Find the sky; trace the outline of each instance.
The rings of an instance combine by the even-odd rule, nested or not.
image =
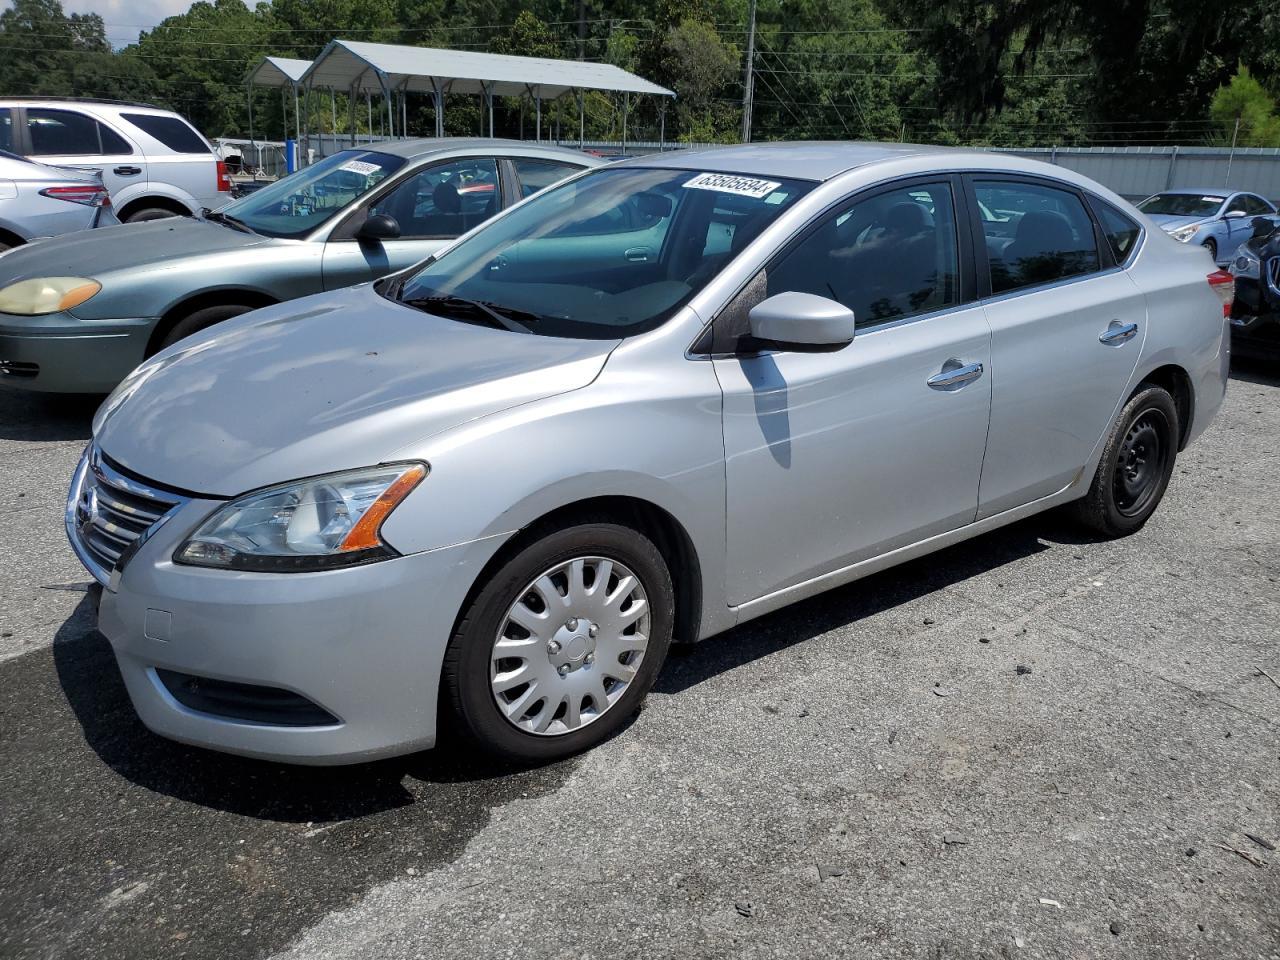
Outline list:
[[[105,21],[107,38],[113,47],[119,48],[136,41],[140,31],[150,29],[166,17],[185,12],[194,0],[61,0],[65,13],[98,13]],[[0,9],[10,7],[10,0],[0,0]]]

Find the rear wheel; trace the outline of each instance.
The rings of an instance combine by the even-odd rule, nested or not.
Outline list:
[[[445,655],[443,691],[460,737],[494,755],[521,763],[549,762],[594,746],[620,729],[638,708],[654,682],[670,644],[674,615],[674,593],[670,573],[657,547],[640,532],[606,521],[588,522],[548,533],[509,559],[480,590],[463,617]]]
[[[136,223],[176,217],[181,215],[168,208],[156,207],[145,207],[130,213],[124,222],[129,223]]]
[[[1159,386],[1145,385],[1123,408],[1109,436],[1096,474],[1086,497],[1075,505],[1078,519],[1094,531],[1108,537],[1124,536],[1141,528],[1156,509],[1164,494],[1173,471],[1180,428],[1175,404],[1168,392]]]
[[[241,304],[230,304],[207,307],[196,311],[179,320],[162,340],[156,350],[163,349],[183,339],[220,322],[248,312],[254,308]]]

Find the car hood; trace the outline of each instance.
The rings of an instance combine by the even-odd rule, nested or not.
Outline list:
[[[1149,219],[1164,230],[1170,232],[1184,226],[1206,222],[1212,218],[1189,216],[1161,215],[1148,215]]]
[[[270,307],[226,322],[163,351],[133,372],[100,408],[94,422],[94,440],[109,458],[146,479],[182,490],[224,497],[292,479],[386,462],[407,444],[516,405],[584,387],[596,377],[617,341],[577,340],[514,333],[435,316],[384,299],[368,284]]]
[[[93,278],[120,269],[137,269],[165,261],[238,249],[270,242],[271,238],[245,233],[235,229],[199,219],[174,217],[165,219],[75,232],[52,238],[30,249],[19,247],[0,260],[0,286],[34,277],[67,276],[85,276]]]

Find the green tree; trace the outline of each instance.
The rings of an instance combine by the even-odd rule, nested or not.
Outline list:
[[[1240,146],[1266,147],[1280,146],[1280,115],[1277,115],[1276,101],[1250,73],[1247,67],[1240,65],[1228,84],[1217,89],[1212,99],[1209,112],[1212,118],[1220,125],[1225,143],[1235,141]]]
[[[727,107],[717,99],[728,83],[736,77],[740,62],[740,52],[736,46],[723,41],[711,25],[697,20],[685,20],[667,31],[663,47],[665,67],[677,96],[677,113],[683,138],[687,140],[717,140],[731,132],[738,119],[738,110]]]

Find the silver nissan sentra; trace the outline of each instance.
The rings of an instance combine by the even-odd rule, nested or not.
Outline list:
[[[671,641],[703,639],[771,610],[1055,506],[1068,505],[1097,534],[1120,537],[1142,527],[1163,497],[1178,452],[1209,425],[1225,395],[1231,282],[1201,250],[1177,243],[1114,193],[1068,170],[1018,158],[933,148],[867,144],[785,144],[666,154],[593,169],[525,200],[418,266],[371,283],[257,311],[190,338],[143,363],[102,406],[69,495],[66,521],[73,548],[103,588],[99,617],[142,721],[161,735],[219,750],[302,763],[344,763],[432,747],[441,729],[500,756],[537,763],[591,747],[624,726],[654,682]]]

